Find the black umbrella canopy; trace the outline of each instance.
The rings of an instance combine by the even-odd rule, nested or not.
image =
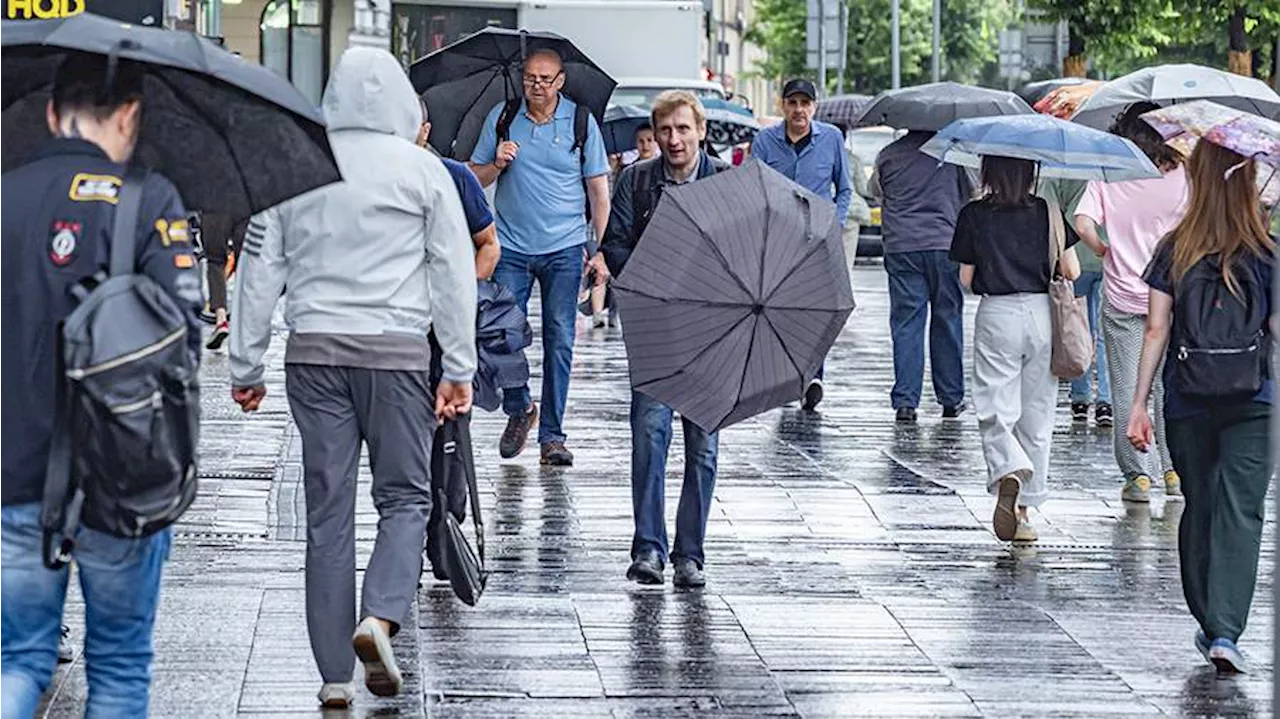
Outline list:
[[[479,137],[484,120],[494,107],[512,98],[523,98],[522,65],[528,54],[545,49],[555,50],[563,60],[565,79],[563,94],[576,103],[586,105],[599,123],[603,123],[606,108],[616,82],[569,40],[553,33],[489,27],[414,61],[410,69],[410,80],[426,104],[432,127],[430,143],[442,155],[464,161],[469,159]]]
[[[847,129],[854,127],[865,110],[875,98],[868,95],[848,94],[818,100],[815,116],[817,120],[841,126]]]
[[[896,129],[936,132],[958,119],[999,115],[1030,114],[1035,112],[1022,98],[1011,92],[963,85],[952,82],[941,82],[882,92],[865,110],[858,122],[859,126],[887,125]]]
[[[32,151],[49,138],[45,114],[55,72],[68,51],[82,51],[140,62],[146,66],[141,127],[133,161],[162,173],[175,184],[189,209],[224,213],[239,220],[305,192],[341,179],[326,135],[322,115],[290,83],[264,67],[244,61],[194,33],[135,26],[85,13],[65,18],[39,21],[4,21],[0,26],[0,106],[3,110],[3,166],[6,171],[27,161]]]
[[[807,191],[755,159],[739,168],[666,190],[634,253],[613,286],[619,292],[632,387],[670,406],[707,431],[717,430],[800,398],[808,381],[815,375],[854,307],[835,203]]]

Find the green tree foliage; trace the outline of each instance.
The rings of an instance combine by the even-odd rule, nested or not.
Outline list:
[[[943,78],[973,84],[991,76],[986,70],[998,60],[998,33],[1016,17],[1012,0],[943,0]],[[848,92],[874,93],[891,87],[891,0],[846,0],[848,7],[848,57],[845,87]],[[816,79],[816,73],[805,67],[806,21],[806,0],[755,0],[755,19],[748,31],[748,39],[766,51],[767,58],[756,67],[757,74],[772,78],[803,76]],[[931,80],[932,25],[932,0],[900,0],[900,49],[902,81],[905,86]],[[837,67],[828,72],[829,90],[836,88]]]
[[[1045,20],[1066,21],[1069,32],[1068,56],[1064,64],[1063,75],[1083,76],[1088,57],[1099,58],[1105,61],[1117,58],[1150,59],[1156,56],[1160,48],[1172,41],[1172,36],[1168,34],[1170,17],[1168,0],[1030,0],[1029,6],[1043,11]]]

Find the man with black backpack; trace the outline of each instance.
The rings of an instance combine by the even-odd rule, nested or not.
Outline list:
[[[487,118],[469,164],[484,186],[497,182],[495,205],[502,255],[493,279],[515,294],[525,312],[535,279],[541,287],[544,361],[543,404],[538,436],[542,464],[564,466],[573,464],[573,456],[566,447],[562,423],[567,399],[577,315],[577,300],[586,257],[590,257],[597,285],[608,281],[604,260],[594,250],[603,235],[609,216],[608,164],[600,129],[588,110],[561,94],[565,81],[562,59],[554,51],[545,49],[530,53],[523,67],[524,98],[495,106]],[[509,421],[499,444],[502,458],[516,457],[524,448],[529,432],[538,420],[538,409],[527,386],[505,392],[503,404]]]
[[[667,454],[672,437],[673,409],[639,391],[632,391],[631,407],[632,455],[631,480],[635,528],[631,551],[632,562],[625,576],[641,584],[662,584],[668,556],[674,566],[673,584],[683,587],[704,587],[704,538],[716,479],[718,455],[718,432],[706,432],[685,417],[683,424],[686,464],[676,523],[674,549],[668,553],[664,503]],[[731,167],[700,149],[706,134],[705,110],[695,96],[685,91],[665,91],[653,102],[652,119],[662,156],[635,163],[622,171],[616,184],[610,220],[602,250],[611,272],[621,273],[644,232],[665,188],[705,179]]]
[[[3,417],[2,544],[3,616],[0,701],[2,717],[32,717],[53,675],[73,547],[87,613],[85,648],[89,716],[147,716],[153,633],[163,564],[170,550],[170,525],[189,505],[195,494],[194,451],[198,419],[199,312],[203,299],[184,209],[175,187],[161,175],[126,169],[140,125],[144,71],[141,66],[121,59],[111,68],[103,55],[69,54],[57,72],[47,113],[51,139],[30,162],[3,176]],[[142,347],[119,353],[131,342]]]

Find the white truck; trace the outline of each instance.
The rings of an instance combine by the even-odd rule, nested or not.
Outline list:
[[[492,26],[554,32],[569,39],[613,78],[638,77],[690,80],[701,79],[703,18],[703,6],[700,0],[447,0],[440,2],[417,2],[410,0],[393,4],[393,51],[406,63],[488,26]]]

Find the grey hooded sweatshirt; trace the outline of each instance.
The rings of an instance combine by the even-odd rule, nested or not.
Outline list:
[[[285,361],[289,363],[395,370],[428,370],[430,361],[428,334],[433,325],[443,353],[444,380],[469,384],[476,368],[476,292],[473,246],[454,183],[439,159],[413,144],[422,117],[419,102],[403,69],[387,51],[360,47],[346,50],[333,72],[322,103],[330,140],[343,180],[293,199],[254,217],[247,231],[238,276],[229,347],[231,380],[236,388],[261,384],[274,306],[286,288],[284,318],[290,334]]]

